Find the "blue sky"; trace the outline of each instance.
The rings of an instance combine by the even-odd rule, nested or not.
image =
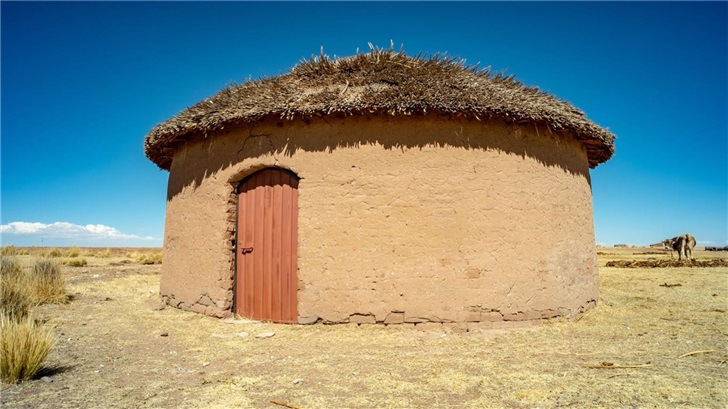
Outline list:
[[[1,244],[61,246],[161,246],[163,236],[167,175],[143,155],[143,138],[152,127],[230,84],[285,73],[302,59],[318,53],[322,46],[327,55],[345,56],[368,50],[367,42],[387,48],[391,41],[410,55],[444,53],[512,74],[528,86],[537,86],[581,108],[591,120],[617,134],[615,157],[592,171],[596,240],[602,244],[650,244],[688,231],[697,237],[698,245],[728,245],[728,3],[586,2],[347,3],[155,2],[1,2],[1,21]]]

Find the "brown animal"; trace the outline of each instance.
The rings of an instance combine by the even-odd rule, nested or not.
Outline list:
[[[666,239],[661,242],[663,246],[663,249],[665,249],[669,250],[671,258],[673,258],[673,246],[672,248],[673,241],[671,241],[675,239]]]
[[[662,242],[664,247],[669,249],[672,258],[672,250],[677,251],[680,262],[684,256],[688,260],[692,260],[692,251],[696,244],[696,241],[693,235],[688,234],[684,234],[670,239],[667,239]]]

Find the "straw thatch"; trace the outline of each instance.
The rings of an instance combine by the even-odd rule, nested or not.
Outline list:
[[[269,118],[291,120],[329,115],[410,115],[439,114],[483,120],[495,118],[518,124],[533,124],[561,135],[571,135],[584,145],[592,168],[609,159],[614,153],[614,135],[588,120],[584,113],[567,102],[516,81],[512,76],[491,73],[489,69],[465,66],[463,60],[437,55],[430,57],[410,57],[401,52],[371,48],[370,52],[333,60],[324,55],[303,61],[286,74],[227,87],[214,96],[198,103],[152,129],[145,139],[145,154],[162,169],[169,169],[176,146],[192,138],[213,136],[237,126]]]

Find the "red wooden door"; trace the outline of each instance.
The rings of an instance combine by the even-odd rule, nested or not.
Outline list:
[[[242,181],[238,188],[238,209],[237,252],[235,309],[237,314],[256,320],[289,323],[297,323],[297,233],[298,209],[298,178],[290,172],[275,168],[267,168],[252,174]]]

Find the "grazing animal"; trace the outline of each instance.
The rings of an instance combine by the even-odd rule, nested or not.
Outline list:
[[[666,239],[662,241],[663,249],[665,249],[669,250],[671,258],[673,258],[673,249],[672,244],[674,243],[671,241],[675,239]]]
[[[696,244],[696,241],[693,235],[688,234],[684,234],[670,239],[667,239],[662,242],[664,247],[668,248],[672,258],[672,250],[677,251],[680,262],[684,256],[688,260],[692,260],[692,251]]]

